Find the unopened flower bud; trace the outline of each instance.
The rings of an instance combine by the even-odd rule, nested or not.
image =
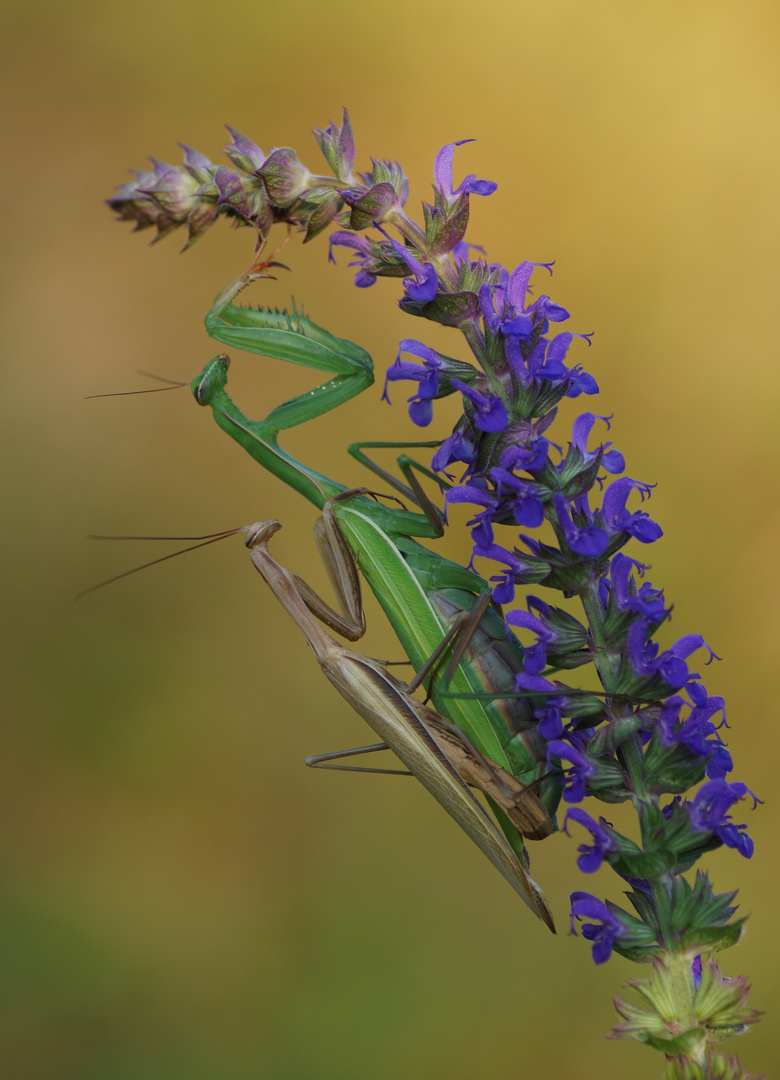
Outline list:
[[[397,206],[397,195],[392,185],[388,182],[382,182],[367,189],[360,186],[340,190],[340,195],[351,208],[349,225],[351,229],[359,231],[368,227],[382,223],[390,210]]]
[[[152,184],[145,187],[142,193],[152,198],[165,213],[177,222],[183,222],[198,201],[196,195],[200,182],[192,176],[188,170],[180,167],[167,166],[160,170]],[[155,166],[165,166],[160,162],[155,162]]]
[[[231,137],[231,141],[225,148],[225,154],[237,168],[249,173],[254,173],[263,166],[265,159],[263,151],[251,140],[228,125],[225,125]]]
[[[272,151],[261,168],[255,173],[263,179],[271,202],[274,206],[287,209],[306,192],[311,173],[300,162],[292,148],[280,148]]]
[[[216,205],[228,207],[247,221],[250,216],[249,206],[241,179],[235,172],[221,165],[214,174],[214,183],[219,193],[219,197]]]
[[[191,211],[187,218],[188,234],[187,242],[182,250],[186,250],[194,244],[211,226],[219,215],[219,206],[212,202],[200,201]]]
[[[326,129],[314,129],[313,133],[323,154],[336,177],[344,182],[351,179],[355,156],[355,146],[354,137],[349,117],[346,109],[344,109],[341,129],[331,122]]]
[[[397,195],[397,203],[400,208],[404,206],[408,198],[409,190],[409,183],[399,163],[389,161],[372,159],[372,172],[358,175],[368,189],[377,184],[390,183]]]
[[[304,243],[308,242],[330,225],[335,219],[343,204],[342,196],[331,187],[322,186],[307,190],[303,207],[296,215],[305,229]]]
[[[200,184],[206,183],[210,180],[215,169],[214,165],[207,157],[196,150],[182,143],[179,144],[185,153],[184,160],[184,166],[189,172],[192,177]]]

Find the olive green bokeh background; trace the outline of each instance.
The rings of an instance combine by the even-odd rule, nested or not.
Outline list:
[[[445,141],[476,137],[456,155],[456,183],[467,171],[499,182],[490,200],[474,199],[470,237],[503,263],[557,260],[550,292],[572,312],[571,329],[595,332],[593,349],[576,354],[602,385],[596,410],[615,415],[611,436],[627,457],[629,475],[659,483],[650,508],[666,535],[652,550],[652,578],[675,604],[674,636],[699,630],[725,660],[706,674],[710,691],[727,695],[736,774],[767,800],[749,820],[758,848],[752,863],[722,851],[708,860],[718,889],[739,887],[743,911],[754,912],[744,944],[724,956],[724,972],[753,977],[753,1003],[773,1016],[734,1048],[755,1071],[773,1070],[780,994],[776,943],[777,829],[775,697],[780,519],[777,501],[778,12],[775,3],[434,3],[199,6],[173,0],[3,6],[3,223],[4,581],[3,895],[0,917],[4,1076],[11,1080],[291,1080],[656,1077],[661,1059],[633,1043],[604,1043],[618,986],[638,971],[618,958],[595,970],[585,942],[566,936],[567,893],[577,887],[620,898],[607,873],[585,883],[574,867],[575,841],[559,835],[532,853],[562,931],[553,940],[421,790],[393,779],[308,773],[303,755],[361,741],[366,732],[319,677],[293,625],[278,611],[237,540],[170,563],[73,604],[77,590],[169,548],[87,542],[86,533],[198,534],[272,516],[286,524],[274,554],[324,588],[309,533],[315,512],[242,455],[185,392],[85,401],[84,395],[144,387],[136,367],[188,381],[216,350],[201,328],[211,297],[247,263],[251,237],[220,224],[184,256],[178,234],[151,249],[100,204],[148,153],[178,162],[178,139],[218,160],[227,121],[263,146],[291,144],[318,169],[311,129],[351,108],[362,168],[370,155],[400,159],[412,181],[411,208],[429,196],[433,155]],[[256,292],[258,302],[303,301],[315,320],[369,348],[382,372],[405,335],[453,350],[455,336],[400,315],[392,281],[358,292],[345,265],[328,266],[325,240],[284,252],[292,273]],[[397,387],[394,409],[379,404],[379,389],[287,439],[291,447],[346,483],[366,480],[343,450],[353,438],[415,438]],[[230,387],[253,416],[312,383],[306,373],[247,356],[235,362]],[[366,653],[394,654],[372,603]],[[431,436],[446,434],[455,412],[439,407]]]

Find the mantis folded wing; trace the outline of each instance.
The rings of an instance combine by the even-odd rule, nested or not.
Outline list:
[[[247,530],[246,542],[254,565],[279,601],[301,630],[325,675],[338,691],[472,839],[536,915],[555,933],[553,918],[539,887],[531,878],[503,835],[471,792],[443,747],[453,744],[454,735],[448,730],[449,724],[409,694],[404,686],[385,671],[382,665],[337,643],[321,626],[309,608],[310,590],[305,601],[300,580],[274,560],[268,550],[268,540],[282,526],[276,521],[256,523]],[[432,733],[436,728],[447,733],[437,740]],[[460,756],[469,758],[461,743]]]

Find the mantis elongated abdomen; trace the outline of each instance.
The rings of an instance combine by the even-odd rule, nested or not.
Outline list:
[[[320,625],[301,595],[294,575],[275,561],[268,551],[268,540],[282,526],[276,521],[258,523],[247,530],[246,544],[256,568],[303,634],[325,675],[342,696],[388,746],[461,827],[505,878],[534,913],[555,933],[554,922],[540,888],[529,875],[502,834],[476,799],[427,728],[423,718],[427,710],[377,662],[341,646]]]

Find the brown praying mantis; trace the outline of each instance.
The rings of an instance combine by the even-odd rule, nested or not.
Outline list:
[[[414,690],[434,675],[448,649],[453,649],[443,681],[447,685],[469,652],[488,612],[490,593],[483,593],[471,609],[463,608],[433,652],[407,687],[388,673],[386,663],[366,657],[339,644],[320,626],[320,621],[352,642],[365,634],[360,583],[356,565],[334,509],[374,493],[362,488],[344,491],[326,500],[315,526],[315,540],[342,612],[335,611],[304,581],[275,561],[268,550],[268,541],[282,526],[275,519],[205,537],[195,548],[243,531],[253,564],[303,634],[328,680],[383,741],[371,746],[309,757],[305,762],[314,767],[355,768],[330,764],[335,759],[391,748],[410,774],[416,777],[481,850],[538,917],[555,933],[553,918],[539,885],[529,876],[526,850],[519,856],[469,788],[479,789],[516,832],[525,839],[540,840],[551,834],[552,822],[547,808],[532,789],[482,753],[459,726],[412,695]],[[136,568],[136,571],[169,559],[171,555]],[[358,771],[395,772],[400,770],[364,769]]]
[[[329,499],[318,522],[317,539],[343,612],[339,614],[326,604],[305,582],[275,561],[268,550],[268,541],[281,527],[278,521],[260,522],[246,528],[246,542],[255,568],[302,632],[326,677],[383,742],[364,751],[389,747],[476,844],[532,910],[555,933],[554,921],[541,891],[507,841],[470,790],[469,783],[491,797],[526,838],[540,839],[550,832],[549,816],[536,796],[502,768],[482,755],[457,726],[410,694],[426,675],[421,671],[407,688],[387,672],[383,664],[342,646],[323,629],[318,619],[350,640],[357,640],[364,632],[359,580],[352,555],[333,515]],[[311,764],[336,755],[306,760]],[[440,656],[431,657],[431,667]],[[450,643],[446,639],[440,652]]]

